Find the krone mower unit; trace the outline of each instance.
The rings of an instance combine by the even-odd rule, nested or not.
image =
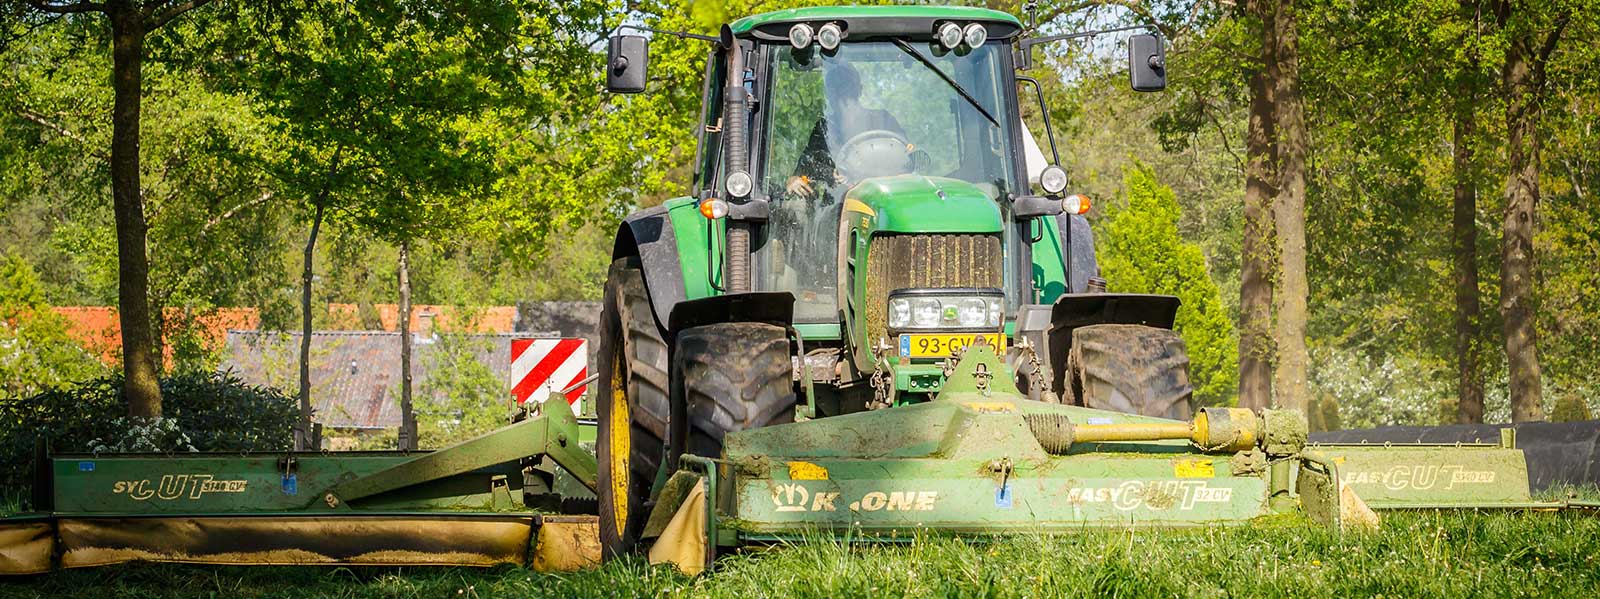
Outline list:
[[[1508,443],[1453,446],[1308,446],[1304,416],[1295,411],[1201,408],[1191,421],[1176,421],[1027,400],[1010,382],[1006,365],[990,348],[981,344],[966,351],[935,400],[914,405],[744,431],[727,436],[722,457],[686,456],[659,499],[644,536],[659,536],[651,554],[695,572],[713,560],[716,550],[745,543],[810,538],[907,539],[921,532],[948,534],[1068,533],[1089,528],[1169,528],[1239,524],[1274,514],[1302,513],[1314,523],[1339,528],[1377,526],[1377,509],[1560,508],[1569,504],[1531,500],[1522,453]],[[691,520],[699,527],[675,528],[664,523]],[[703,498],[684,500],[697,485]]]
[[[545,404],[543,413],[450,448],[429,452],[293,452],[253,454],[144,454],[56,455],[40,461],[32,505],[39,513],[0,518],[0,574],[22,574],[138,560],[219,564],[454,565],[486,566],[504,563],[530,563],[538,569],[571,569],[599,561],[594,516],[571,513],[591,510],[597,473],[593,455],[578,444],[593,438],[591,426],[580,426],[565,401]]]

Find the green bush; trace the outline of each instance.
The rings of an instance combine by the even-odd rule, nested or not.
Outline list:
[[[1211,277],[1200,245],[1184,239],[1178,229],[1180,208],[1172,189],[1160,183],[1149,167],[1137,165],[1124,171],[1125,204],[1110,206],[1095,238],[1102,274],[1113,292],[1175,295],[1181,299],[1174,327],[1186,341],[1196,402],[1203,405],[1225,405],[1235,403],[1238,380],[1238,338],[1215,281]]]
[[[162,381],[164,420],[174,421],[180,434],[163,436],[169,446],[156,448],[165,451],[181,450],[254,452],[290,449],[297,412],[295,400],[274,388],[251,386],[230,373],[192,372],[175,375]],[[128,433],[125,402],[121,398],[122,379],[117,374],[43,392],[24,399],[0,402],[0,482],[10,489],[30,484],[35,445],[42,440],[53,453],[90,452],[99,447],[117,447]]]

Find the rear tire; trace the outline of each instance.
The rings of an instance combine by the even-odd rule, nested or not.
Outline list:
[[[598,513],[602,558],[609,559],[634,551],[646,519],[650,491],[662,463],[669,416],[668,377],[669,356],[663,333],[654,318],[638,257],[628,257],[612,262],[605,285],[600,326],[601,331],[596,398],[598,422],[596,450],[599,467]]]
[[[1080,327],[1071,332],[1073,339],[1067,362],[1069,388],[1064,389],[1068,402],[1086,407],[1133,414],[1183,420],[1191,417],[1193,388],[1190,382],[1186,346],[1181,337],[1173,330],[1137,325],[1103,324]]]
[[[728,434],[773,425],[793,422],[796,400],[788,338],[783,328],[759,323],[722,323],[687,329],[678,333],[673,361],[675,400],[685,404],[688,418],[686,452],[705,457],[722,457],[724,440]]]

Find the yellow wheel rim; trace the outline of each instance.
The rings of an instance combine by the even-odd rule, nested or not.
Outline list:
[[[613,361],[611,376],[611,391],[609,415],[609,468],[612,496],[612,509],[615,516],[616,533],[619,538],[624,535],[628,515],[629,477],[629,460],[631,448],[631,423],[622,363],[624,358],[620,350]]]

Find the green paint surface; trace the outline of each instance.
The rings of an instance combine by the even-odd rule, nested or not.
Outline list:
[[[664,202],[668,209],[667,217],[675,237],[686,296],[688,300],[699,299],[721,294],[712,283],[720,286],[722,275],[722,247],[727,219],[710,220],[700,214],[697,202],[691,197],[679,197]]]
[[[1038,290],[1038,303],[1048,305],[1067,292],[1066,260],[1062,245],[1060,231],[1055,218],[1051,217],[1036,218],[1032,227],[1040,237],[1039,241],[1032,243],[1032,276],[1034,288]],[[1042,233],[1037,232],[1042,228]]]
[[[396,452],[336,452],[325,455],[296,454],[294,467],[286,473],[277,454],[242,456],[234,454],[203,454],[192,456],[63,456],[53,460],[55,512],[63,514],[206,514],[334,511],[321,500],[322,494],[344,479],[374,474],[419,455]],[[366,505],[391,510],[456,510],[493,511],[488,481],[494,474],[504,475],[520,501],[522,481],[519,465],[513,463],[439,481],[424,493],[400,493]]]
[[[894,233],[999,233],[1002,229],[1001,213],[997,203],[977,187],[967,182],[948,178],[917,175],[901,175],[867,180],[851,190],[846,199],[860,201],[875,212],[875,232]],[[849,212],[847,207],[847,218],[856,218],[859,213]]]

